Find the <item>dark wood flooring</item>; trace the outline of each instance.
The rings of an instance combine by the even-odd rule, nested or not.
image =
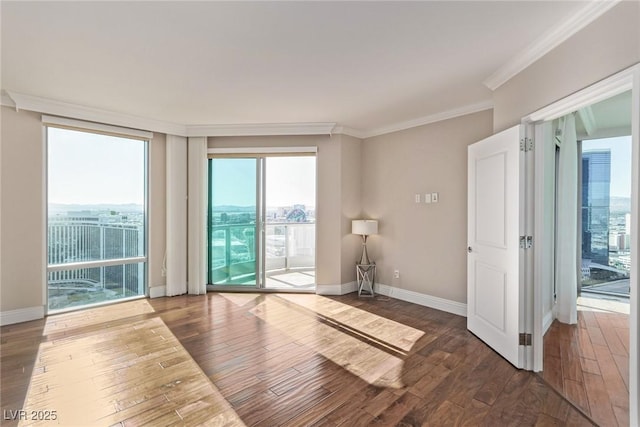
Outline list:
[[[280,294],[209,294],[206,298],[186,296],[151,300],[151,304],[247,425],[333,426],[384,425],[420,426],[425,425],[483,425],[488,426],[519,425],[592,425],[584,416],[534,374],[516,369],[466,330],[466,318],[393,299],[360,299],[353,294],[339,297]]]
[[[629,392],[628,388],[629,374],[629,315],[619,313],[578,310],[578,325],[567,325],[554,321],[544,338],[544,365],[543,378],[602,426],[629,426]]]
[[[465,318],[388,298],[329,297],[289,294],[228,294],[210,293],[205,296],[184,296],[132,302],[50,317],[44,320],[2,327],[0,349],[2,372],[0,399],[3,411],[28,408],[51,409],[38,406],[57,402],[68,404],[75,400],[62,393],[66,373],[74,373],[78,386],[75,394],[86,400],[83,391],[98,384],[89,405],[75,405],[75,410],[96,415],[98,426],[118,421],[120,425],[259,425],[263,426],[454,425],[514,426],[593,425],[589,420],[533,373],[517,370],[466,330]],[[198,378],[183,349],[197,362],[196,368],[213,388],[191,382]],[[44,374],[64,365],[55,380]],[[119,360],[118,370],[107,368],[113,356]],[[183,393],[174,387],[187,387]],[[103,391],[121,390],[123,394]]]

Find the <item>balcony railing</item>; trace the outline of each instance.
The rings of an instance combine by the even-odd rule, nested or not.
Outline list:
[[[215,225],[211,227],[210,250],[209,257],[210,281],[215,284],[233,283],[241,284],[244,279],[255,280],[256,262],[255,224],[234,224],[232,225]],[[292,270],[313,270],[315,266],[315,223],[267,223],[265,227],[265,270],[267,276]]]

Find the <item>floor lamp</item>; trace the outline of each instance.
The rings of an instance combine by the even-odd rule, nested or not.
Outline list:
[[[378,233],[378,220],[352,220],[352,234],[358,234],[362,236],[363,241],[362,245],[363,249],[360,261],[358,263],[362,265],[367,265],[371,264],[371,263],[368,257],[366,245],[367,237],[370,235]]]

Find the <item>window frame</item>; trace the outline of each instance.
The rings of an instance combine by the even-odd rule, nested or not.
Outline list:
[[[96,307],[148,297],[149,291],[149,184],[150,173],[149,162],[149,146],[152,140],[153,133],[103,124],[42,115],[43,132],[44,156],[43,160],[45,173],[43,178],[44,208],[43,229],[44,233],[43,246],[43,260],[45,267],[43,277],[44,315],[63,313],[92,307]],[[141,141],[144,145],[143,186],[144,190],[143,205],[143,255],[121,258],[115,258],[58,264],[49,264],[49,234],[48,230],[49,222],[49,153],[50,146],[49,137],[49,128],[64,129],[87,133],[137,140]],[[142,292],[138,295],[51,310],[49,306],[49,273],[57,271],[63,271],[101,267],[119,266],[143,263]]]

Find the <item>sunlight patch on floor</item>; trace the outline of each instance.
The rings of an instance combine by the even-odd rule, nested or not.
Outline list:
[[[312,311],[326,318],[333,320],[386,345],[408,352],[413,346],[425,333],[422,331],[364,310],[319,295],[283,294],[281,298],[299,305]]]
[[[181,425],[199,425],[204,422],[214,425],[244,426],[243,422],[159,317],[141,318],[131,317],[155,311],[145,300],[130,302],[78,312],[53,316],[49,328],[58,338],[45,339],[40,345],[23,407],[26,415],[41,413],[49,418],[35,421],[31,418],[20,420],[19,426],[53,424],[87,426],[126,424]]]
[[[304,345],[372,385],[391,388],[402,388],[403,359],[395,355],[393,350],[385,351],[372,343],[395,347],[400,344],[405,351],[409,351],[411,347],[424,332],[420,331],[353,307],[316,295],[280,295],[267,295],[264,301],[251,310],[253,314],[293,338],[300,344]],[[335,326],[317,321],[316,313],[330,320],[341,318],[340,323],[349,326],[348,331],[356,334],[359,327],[363,338],[353,336],[345,331],[338,322]],[[291,319],[294,315],[296,319],[292,326]],[[290,304],[299,304],[302,310]],[[413,340],[410,346],[408,340]]]
[[[85,310],[81,309],[76,311],[52,315],[47,318],[44,330],[45,335],[72,329],[76,327],[87,327],[115,321],[143,314],[155,313],[155,311],[145,298],[139,300],[116,303],[100,307],[95,307]]]
[[[218,292],[217,294],[223,297],[239,307],[241,307],[248,303],[249,303],[262,296],[264,294],[246,293],[224,293]]]
[[[629,301],[625,302],[619,298],[611,297],[613,298],[601,297],[591,297],[579,296],[577,302],[577,309],[580,311],[610,312],[625,314],[630,314],[630,306]]]

